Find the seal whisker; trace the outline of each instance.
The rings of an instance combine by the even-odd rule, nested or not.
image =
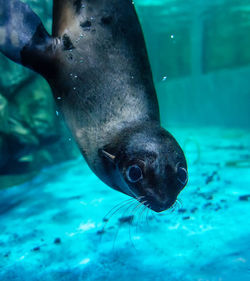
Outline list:
[[[131,223],[129,226],[129,234],[130,240],[132,244],[132,246],[133,246],[135,250],[137,250],[131,236],[131,225],[133,228],[133,224],[135,216],[133,216]],[[137,207],[140,203],[139,201],[136,205],[136,209]]]
[[[142,210],[141,208],[139,216],[140,220],[137,221],[139,222],[138,225],[140,228],[140,225],[143,225],[143,215],[144,213],[147,208],[145,205],[145,203],[147,202],[146,200],[142,206]]]
[[[145,201],[140,202],[140,205],[137,207],[140,207],[136,209],[138,210],[135,210],[135,215],[138,214],[138,216],[136,228],[136,232],[138,232],[138,227],[140,223],[139,219],[140,221],[141,210],[143,210],[144,204],[145,203],[147,202]]]
[[[174,212],[176,208],[175,207],[175,202],[174,205],[172,205],[169,209],[172,214]]]
[[[148,208],[143,204],[142,204],[139,209],[138,212],[138,218],[137,223],[136,230],[138,233],[138,229],[141,227],[143,220],[143,214],[145,210],[145,208]]]
[[[148,208],[147,205],[144,204],[144,208],[142,212],[142,219],[143,225],[145,221],[146,222]],[[143,217],[144,214],[144,219]],[[145,203],[147,203],[146,201]]]
[[[119,206],[111,213],[109,218],[107,220],[106,218],[107,222],[110,221],[113,216],[122,209],[131,203],[131,201],[130,201],[128,202],[127,202],[123,204],[120,206]]]
[[[147,202],[146,201],[144,205],[145,207],[145,208],[143,212],[144,218],[146,223],[147,219],[147,215],[149,207],[148,206]]]
[[[151,214],[156,221],[158,222],[159,220],[155,212],[152,211],[152,209],[149,210],[151,210]]]
[[[132,207],[136,204],[137,204],[136,200],[135,202],[129,202],[129,206],[123,211],[122,216],[123,217],[125,212],[126,212]],[[118,225],[118,228],[115,235],[113,243],[113,251],[115,246],[116,240],[117,239],[120,229],[121,225]],[[133,246],[135,247],[132,241],[131,236],[130,234],[130,239]],[[130,228],[130,225],[129,226]]]
[[[122,205],[126,205],[125,204],[134,200],[133,198],[129,198],[129,199],[122,201],[114,206],[114,208],[113,206],[109,212],[108,210],[108,212],[104,217],[105,220],[106,218],[109,219],[112,217],[112,214],[110,218],[107,218],[114,210]]]
[[[136,216],[136,212],[139,207],[139,210],[142,204],[142,202],[138,202],[138,203],[134,209],[132,210],[134,214],[134,219]]]
[[[157,220],[155,215],[153,211],[150,209],[149,208],[149,212],[148,217],[151,217],[152,220],[155,220],[153,219]]]
[[[179,205],[177,201],[178,200],[176,200],[172,207],[173,207],[172,210],[173,208],[173,212],[177,210],[178,208],[179,210]]]
[[[118,223],[118,227],[115,233],[114,239],[113,242],[112,250],[114,251],[116,240],[118,236],[120,229],[121,225],[119,224]],[[123,217],[125,212],[133,206],[135,202],[130,202],[122,207],[124,207],[125,208],[128,204],[128,207],[123,211],[122,216]]]
[[[103,219],[105,222],[105,223],[102,229],[102,233],[104,233],[109,221],[110,221],[113,216],[122,209],[126,207],[128,205],[133,201],[133,198],[129,198],[131,199],[128,199],[116,205],[105,215]],[[107,218],[105,217],[110,216]]]
[[[137,201],[138,199],[138,204],[137,204],[135,209],[133,211],[134,213],[135,211],[134,216],[132,223],[134,222],[134,218],[136,217],[136,211],[139,206],[139,210],[140,210],[140,206],[144,204],[146,201],[141,201],[146,197],[144,196],[139,196],[141,197],[136,197]]]
[[[142,200],[146,197],[144,196],[139,196],[141,197],[136,197],[136,200],[138,200],[138,202],[142,202]]]
[[[115,236],[113,242],[112,251],[114,251],[116,240],[117,239],[120,228],[120,226],[118,226],[118,228],[115,234]]]
[[[135,233],[139,232],[138,231],[138,228],[140,215],[139,214],[142,207],[142,205],[141,203],[138,207],[138,209],[136,211],[135,215],[138,215],[136,219],[138,220],[136,220],[135,229]]]
[[[149,228],[149,216],[150,210],[149,205],[148,203],[147,208],[148,208],[146,214],[146,219],[147,225]]]
[[[132,211],[133,215],[133,217],[130,227],[129,225],[129,230],[130,240],[131,238],[131,225],[134,226],[134,221],[136,217],[136,211],[139,207],[140,209],[141,204],[142,204],[141,202],[137,202],[136,206],[131,210],[129,215],[130,215]],[[131,239],[132,245],[133,243]]]
[[[182,208],[183,206],[182,200],[177,198],[176,202],[177,202],[179,207]]]

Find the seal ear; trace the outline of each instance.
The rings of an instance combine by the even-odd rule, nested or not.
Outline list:
[[[101,152],[104,157],[105,157],[114,164],[115,164],[116,156],[113,155],[102,149]]]
[[[40,19],[30,8],[27,4],[25,4],[18,0],[0,0],[0,51],[7,57],[15,62],[30,68],[43,75],[47,78],[46,75],[49,76],[48,69],[50,72],[49,57],[51,54],[50,50],[52,47],[52,39],[45,29]]]

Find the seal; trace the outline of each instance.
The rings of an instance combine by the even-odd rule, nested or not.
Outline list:
[[[187,165],[183,151],[172,135],[161,127],[159,108],[142,30],[133,3],[129,0],[53,0],[53,20],[52,35],[48,34],[38,16],[25,4],[17,0],[0,0],[0,51],[12,60],[25,66],[41,74],[49,83],[57,104],[83,155],[92,171],[104,182],[109,186],[134,198],[149,208],[157,212],[163,211],[171,207],[188,181]]]

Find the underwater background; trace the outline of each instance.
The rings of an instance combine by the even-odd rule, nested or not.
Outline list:
[[[127,204],[128,197],[107,187],[90,170],[80,154],[55,105],[48,85],[40,76],[0,56],[0,261],[0,281],[15,280],[27,281],[40,280],[93,280],[218,281],[250,280],[250,75],[250,0],[134,0],[144,32],[160,105],[162,123],[176,138],[185,152],[189,168],[189,183],[179,196],[180,202],[171,210],[158,214]],[[51,31],[52,17],[52,0],[28,0],[29,4],[42,19],[47,29]]]

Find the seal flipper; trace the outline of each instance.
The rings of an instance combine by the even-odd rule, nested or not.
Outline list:
[[[53,67],[51,70],[53,40],[45,29],[39,17],[32,11],[28,5],[18,0],[0,0],[0,51],[6,56],[12,60],[29,68],[41,74],[47,78],[52,75]]]

